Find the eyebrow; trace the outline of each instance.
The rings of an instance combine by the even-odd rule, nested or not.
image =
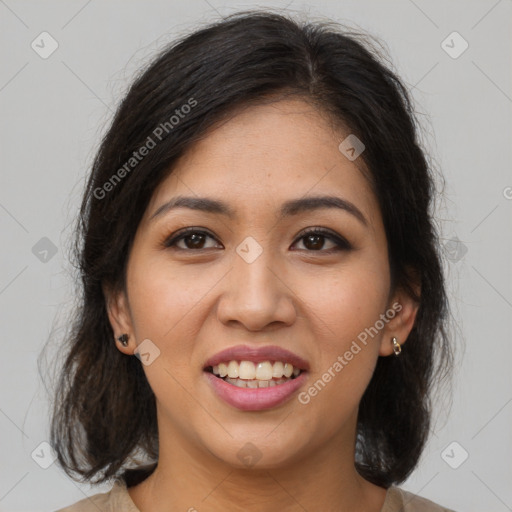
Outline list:
[[[347,200],[336,196],[323,195],[290,200],[283,203],[279,215],[279,219],[321,209],[331,209],[335,208],[347,212],[359,220],[363,225],[368,226],[368,222],[363,214],[354,204]],[[177,196],[160,206],[153,214],[150,218],[150,220],[161,216],[174,209],[181,208],[186,208],[203,212],[223,215],[233,219],[237,217],[235,210],[225,203],[217,199],[202,197]]]

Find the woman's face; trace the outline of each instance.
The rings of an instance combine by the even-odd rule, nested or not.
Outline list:
[[[130,333],[130,346],[118,348],[131,355],[139,343],[144,371],[156,397],[161,450],[176,449],[199,453],[241,468],[255,460],[260,467],[277,467],[332,448],[352,450],[358,405],[372,375],[378,357],[392,354],[392,335],[404,342],[414,321],[414,306],[406,296],[391,293],[386,235],[376,199],[360,169],[338,147],[349,134],[335,133],[328,122],[310,105],[295,98],[263,106],[251,106],[215,129],[181,158],[172,174],[157,188],[138,228],[128,263],[126,293],[115,296],[109,312],[115,334]],[[233,360],[228,369],[256,387],[242,388],[213,375]],[[294,363],[302,372],[285,384],[272,374],[287,370],[278,363]],[[199,197],[221,203],[231,214],[200,209]],[[169,207],[178,196],[190,197],[198,207]],[[242,345],[242,351],[222,355],[211,361],[219,352]],[[313,198],[332,197],[331,207]],[[288,202],[298,202],[298,207],[283,208]],[[316,227],[326,233],[307,235]],[[180,238],[184,228],[194,228]],[[276,347],[294,354],[279,353]]]

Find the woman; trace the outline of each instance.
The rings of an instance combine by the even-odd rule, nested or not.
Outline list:
[[[403,84],[359,35],[345,33],[333,24],[300,24],[281,15],[258,12],[239,13],[198,31],[165,49],[136,80],[121,104],[96,156],[81,208],[78,252],[83,288],[82,303],[69,339],[69,352],[62,372],[52,423],[52,443],[67,474],[95,483],[114,481],[113,489],[60,510],[188,511],[441,511],[446,509],[397,487],[415,468],[428,436],[431,388],[450,367],[451,352],[446,339],[447,306],[436,233],[430,211],[434,191],[431,173],[418,141],[412,106]]]

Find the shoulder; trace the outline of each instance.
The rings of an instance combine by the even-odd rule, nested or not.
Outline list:
[[[388,489],[385,502],[381,512],[456,512],[454,511],[443,507],[429,500],[394,486],[393,486]]]
[[[110,491],[103,493],[99,493],[83,499],[71,505],[56,511],[57,512],[140,512],[131,499],[125,484],[120,481],[116,481]]]

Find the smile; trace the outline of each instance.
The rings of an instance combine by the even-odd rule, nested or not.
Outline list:
[[[301,369],[287,362],[277,361],[273,362],[269,361],[256,362],[243,360],[241,361],[231,360],[231,361],[222,362],[212,367],[208,367],[206,371],[209,371],[229,384],[242,388],[264,388],[277,386],[294,379],[301,373]]]
[[[235,408],[245,411],[255,411],[268,409],[279,406],[289,400],[305,383],[309,374],[309,364],[306,359],[280,346],[273,345],[261,346],[237,345],[225,349],[217,353],[206,360],[203,366],[203,373],[210,388],[219,399]]]

